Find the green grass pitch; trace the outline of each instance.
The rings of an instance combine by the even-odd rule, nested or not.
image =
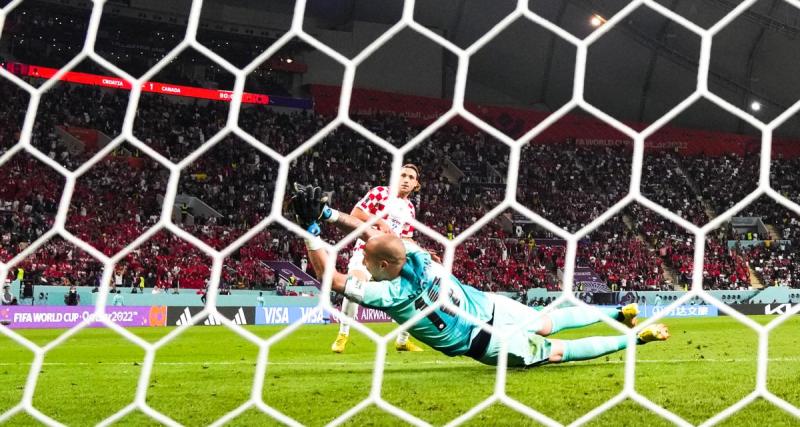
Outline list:
[[[645,396],[697,425],[751,392],[755,388],[757,334],[727,317],[700,319],[666,319],[672,333],[671,341],[637,347],[636,389]],[[306,425],[324,425],[368,396],[371,387],[375,346],[370,340],[354,331],[346,354],[331,354],[329,347],[336,334],[336,325],[305,325],[271,348],[262,396],[267,404]],[[257,348],[225,327],[192,327],[158,352],[149,385],[147,403],[184,425],[207,425],[248,399],[255,371]],[[107,329],[85,329],[46,355],[33,400],[35,408],[67,425],[93,425],[132,402],[145,352]],[[494,389],[496,370],[464,358],[449,358],[429,349],[421,354],[398,353],[391,349],[386,358],[382,395],[385,400],[434,425],[446,424],[489,396]],[[624,381],[623,352],[599,360],[508,371],[506,389],[508,395],[566,425],[620,392]],[[768,383],[771,392],[800,407],[800,317],[795,316],[770,335]],[[33,354],[9,339],[0,336],[0,414],[20,401]],[[760,399],[720,425],[729,426],[798,426],[800,421]],[[671,424],[631,401],[624,401],[589,424],[610,426]],[[466,425],[532,425],[536,423],[503,405],[493,405],[474,417]],[[348,425],[400,425],[403,421],[372,406],[350,419]],[[278,422],[255,410],[248,410],[228,425],[274,425]],[[614,334],[613,330],[603,324],[558,334],[559,338]],[[21,334],[41,346],[64,332],[58,330],[17,330]],[[173,328],[132,329],[147,341],[155,342]],[[116,425],[142,426],[158,424],[135,411]],[[265,338],[281,330],[279,326],[247,326],[254,333]],[[9,420],[8,425],[36,424],[32,418],[20,414]],[[383,334],[391,330],[392,324],[371,326]],[[763,324],[772,317],[754,317]]]

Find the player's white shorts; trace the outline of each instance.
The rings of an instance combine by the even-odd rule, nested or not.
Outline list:
[[[506,340],[508,351],[507,366],[533,366],[547,362],[551,352],[549,340],[542,336],[536,334],[543,325],[541,313],[521,303],[501,295],[487,293],[487,297],[494,302],[494,308],[493,327],[495,332],[490,339],[485,355],[479,360],[483,363],[496,365],[501,349],[501,342],[497,335],[507,336]]]
[[[365,272],[368,276],[369,272],[363,262],[364,258],[364,253],[363,249],[360,250],[353,250],[353,251],[349,260],[347,268],[348,272],[355,270]]]

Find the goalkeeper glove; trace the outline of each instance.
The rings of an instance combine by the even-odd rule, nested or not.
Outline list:
[[[321,231],[319,220],[332,221],[336,219],[338,212],[330,208],[327,204],[329,197],[328,193],[323,193],[320,187],[315,187],[311,185],[305,186],[295,182],[294,187],[294,194],[291,200],[291,205],[294,211],[296,222],[308,231],[312,235],[319,235]]]

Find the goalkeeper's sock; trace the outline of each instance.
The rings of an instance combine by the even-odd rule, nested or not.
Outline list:
[[[563,341],[564,347],[564,353],[562,358],[562,362],[585,360],[596,358],[601,356],[619,351],[627,347],[627,338],[624,334],[620,336],[602,337],[593,337],[574,340],[567,340]]]
[[[612,307],[596,307],[600,312],[586,308],[580,307],[569,307],[555,310],[546,315],[552,320],[552,328],[551,333],[555,333],[565,329],[577,328],[593,324],[601,321],[601,317],[603,314],[613,319],[620,321],[622,315],[619,309]]]
[[[408,341],[409,337],[409,333],[407,332],[403,332],[399,333],[396,339],[396,344],[399,345],[405,345]]]
[[[354,319],[356,317],[359,307],[357,303],[353,302],[346,298],[342,300],[341,312],[349,317]],[[339,333],[341,334],[348,335],[350,330],[350,322],[345,319],[340,319],[340,324]]]

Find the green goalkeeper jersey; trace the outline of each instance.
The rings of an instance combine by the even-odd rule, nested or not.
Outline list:
[[[400,276],[392,280],[367,282],[361,282],[353,277],[348,278],[345,293],[347,297],[365,306],[386,312],[392,319],[399,323],[404,323],[433,304],[439,298],[439,294],[446,291],[448,300],[454,305],[485,324],[493,318],[493,302],[482,292],[463,284],[440,264],[432,262],[429,254],[414,244],[404,241],[407,261]],[[438,307],[408,329],[409,333],[418,340],[449,356],[463,355],[468,351],[472,339],[481,328],[446,307]]]

